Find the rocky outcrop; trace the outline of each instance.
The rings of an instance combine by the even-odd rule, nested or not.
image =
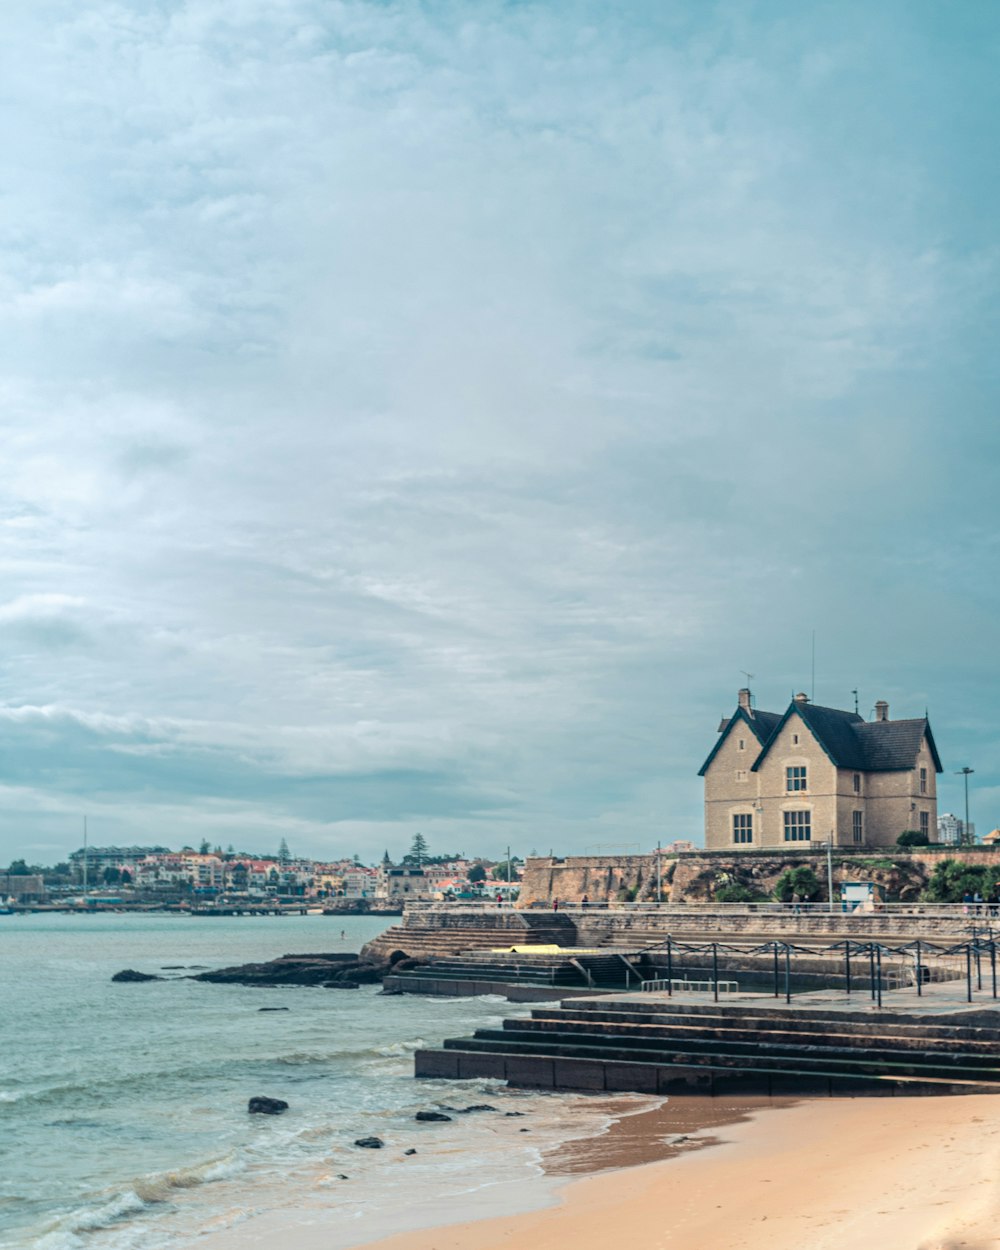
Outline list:
[[[374,1136],[355,1139],[354,1145],[357,1147],[371,1149],[379,1149],[383,1148],[384,1144],[383,1140]]]
[[[288,954],[267,963],[248,964],[204,972],[190,979],[218,984],[237,984],[255,986],[314,986],[326,988],[355,988],[368,984],[379,984],[394,965],[406,959],[404,951],[394,951],[387,960],[367,960],[356,954],[334,954],[322,953]]]
[[[289,1105],[287,1101],[266,1096],[256,1096],[251,1098],[248,1103],[248,1113],[257,1114],[278,1115],[287,1110]]]
[[[432,1111],[420,1111],[415,1114],[415,1120],[419,1122],[452,1122],[452,1117],[444,1113]]]
[[[161,981],[167,979],[153,974],[143,973],[133,969],[125,969],[115,974],[111,978],[112,982],[125,982],[123,983],[136,982]]]

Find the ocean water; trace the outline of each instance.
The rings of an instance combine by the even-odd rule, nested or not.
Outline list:
[[[562,1139],[599,1133],[608,1123],[607,1112],[588,1100],[509,1091],[488,1082],[414,1081],[412,1051],[528,1010],[497,998],[440,999],[415,996],[380,996],[377,990],[268,989],[200,984],[183,978],[194,966],[218,967],[307,951],[354,951],[384,928],[384,920],[360,917],[195,918],[161,915],[0,917],[0,1246],[49,1250],[127,1250],[209,1245],[235,1228],[243,1245],[275,1219],[322,1221],[330,1250],[366,1242],[398,1228],[442,1223],[471,1209],[498,1210],[522,1204],[525,1181],[540,1174],[540,1156]],[[452,1124],[417,1125],[415,1110],[488,1101],[499,1112],[456,1116]],[[257,1093],[285,1098],[291,1109],[280,1117],[248,1116],[247,1099]],[[167,981],[112,985],[112,973],[126,967],[163,974]],[[368,1134],[384,1138],[385,1150],[358,1150],[352,1141]]]

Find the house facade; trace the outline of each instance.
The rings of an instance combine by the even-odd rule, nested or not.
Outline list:
[[[815,705],[803,694],[796,695],[783,715],[755,709],[749,689],[741,689],[735,714],[720,723],[718,740],[700,771],[705,783],[705,837],[708,850],[801,849],[803,844],[829,842],[842,847],[892,846],[905,830],[924,831],[932,842],[937,836],[936,776],[942,769],[927,717],[890,721],[888,703],[878,702],[871,723],[854,713]]]

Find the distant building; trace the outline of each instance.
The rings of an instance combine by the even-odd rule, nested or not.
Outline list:
[[[719,738],[699,772],[705,779],[705,846],[710,850],[797,849],[804,843],[830,841],[838,847],[894,845],[899,835],[910,828],[925,833],[931,841],[937,828],[936,775],[943,771],[927,717],[890,721],[888,703],[876,702],[874,722],[866,722],[857,713],[813,705],[805,694],[796,695],[783,715],[754,708],[749,688],[739,690],[737,710],[719,724]]]
[[[76,881],[82,881],[84,877],[84,866],[86,866],[86,875],[89,882],[96,882],[107,868],[127,869],[132,873],[137,863],[151,856],[170,854],[169,849],[162,846],[143,847],[137,846],[120,847],[118,846],[81,848],[70,855],[69,860]]]
[[[24,903],[41,901],[45,897],[46,893],[43,876],[33,874],[13,874],[5,872],[0,872],[0,901],[10,900],[15,903]]]
[[[947,845],[959,845],[963,844],[964,821],[952,813],[947,813],[940,815],[937,822],[938,842]]]

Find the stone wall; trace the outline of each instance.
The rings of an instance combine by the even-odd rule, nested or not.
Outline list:
[[[827,868],[826,851],[806,849],[794,852],[699,852],[659,856],[660,894],[664,902],[713,902],[718,890],[727,885],[741,884],[763,896],[770,896],[780,875],[788,868],[809,865],[826,891]],[[538,902],[550,907],[554,900],[570,903],[581,901],[585,895],[591,903],[619,901],[627,891],[631,901],[657,901],[657,855],[605,857],[529,858],[526,863],[518,907],[523,908]],[[881,886],[888,900],[915,901],[925,889],[935,865],[945,859],[957,859],[974,866],[995,867],[1000,881],[1000,850],[965,850],[941,847],[905,851],[896,847],[860,853],[834,849],[833,857],[835,898],[838,884],[847,881],[872,881]]]

